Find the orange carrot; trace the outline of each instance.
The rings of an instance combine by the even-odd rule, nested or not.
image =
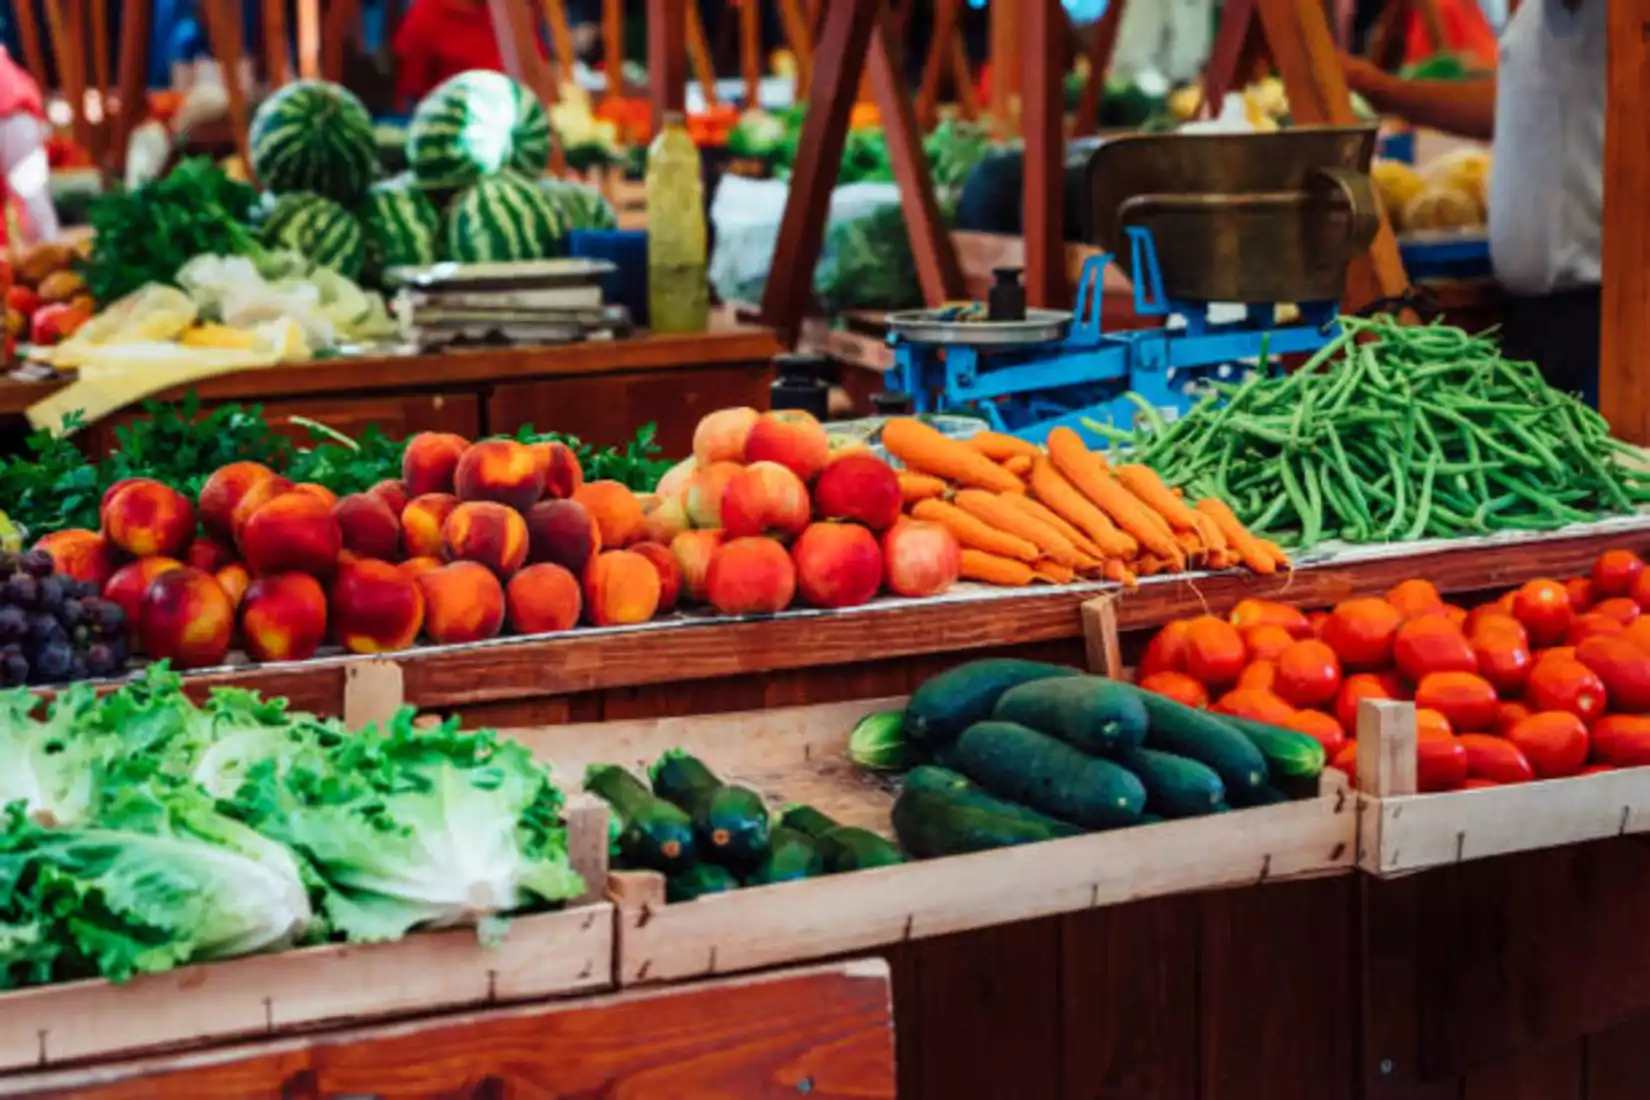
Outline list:
[[[1189,560],[1194,559],[1200,559],[1207,553],[1207,548],[1197,532],[1192,531],[1176,531],[1173,535],[1175,542],[1187,556]]]
[[[1259,539],[1261,545],[1272,557],[1277,567],[1285,569],[1291,568],[1292,564],[1290,557],[1276,542],[1266,539]]]
[[[1003,586],[1024,586],[1030,584],[1035,575],[1033,569],[1023,562],[966,547],[960,553],[961,564],[960,573],[962,578]]]
[[[1115,559],[1105,561],[1104,575],[1107,580],[1131,588],[1136,587],[1138,579],[1135,573],[1123,563]]]
[[[1139,552],[1140,544],[1132,535],[1119,530],[1105,514],[1089,501],[1046,460],[1038,460],[1034,465],[1031,480],[1034,493],[1042,503],[1089,536],[1106,557],[1132,558]]]
[[[910,511],[915,518],[939,523],[951,530],[962,546],[1025,562],[1035,561],[1041,555],[1036,543],[1020,536],[996,529],[955,505],[936,500],[919,501]]]
[[[897,475],[903,502],[908,505],[921,500],[942,498],[948,487],[942,479],[908,471],[900,471]]]
[[[971,486],[1003,492],[1025,492],[1025,485],[1020,479],[966,444],[947,437],[932,427],[914,418],[902,417],[888,420],[882,428],[881,441],[887,451],[911,469]]]
[[[1199,528],[1197,514],[1181,500],[1175,497],[1156,472],[1142,465],[1124,465],[1113,468],[1113,473],[1120,485],[1143,503],[1156,512],[1175,530],[1197,532]]]
[[[1075,578],[1075,572],[1069,567],[1051,559],[1044,558],[1033,564],[1033,571],[1037,579],[1044,580],[1054,584],[1070,584]]]
[[[1023,477],[1030,472],[1034,457],[1023,455],[1016,455],[1003,460],[1001,464],[1005,469],[1019,477]]]
[[[979,432],[968,439],[968,445],[989,459],[1001,463],[1015,457],[1034,459],[1041,456],[1041,450],[1037,445],[1013,436],[988,430]]]
[[[1136,538],[1142,547],[1181,569],[1185,566],[1184,555],[1169,531],[1168,524],[1118,483],[1109,471],[1102,469],[1074,431],[1061,427],[1050,432],[1048,443],[1051,463],[1083,496],[1103,511],[1125,531]]]
[[[1076,547],[1057,530],[1015,509],[1005,502],[1010,495],[993,494],[982,490],[966,489],[955,494],[954,503],[961,509],[994,528],[1030,541],[1038,547],[1044,557],[1052,559],[1068,568],[1075,568],[1083,558]]]
[[[1069,522],[1033,497],[1014,494],[1004,494],[1000,497],[1005,504],[1049,526],[1064,536],[1082,553],[1095,560],[1101,560],[1107,556],[1105,551]]]
[[[1225,502],[1215,498],[1207,498],[1197,503],[1196,508],[1199,513],[1208,517],[1219,529],[1231,549],[1248,568],[1259,575],[1270,575],[1276,572],[1278,563],[1266,545],[1247,530]]]

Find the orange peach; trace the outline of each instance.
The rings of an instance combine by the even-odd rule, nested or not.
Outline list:
[[[238,606],[251,582],[250,574],[244,564],[236,562],[224,566],[212,574],[214,578],[230,600],[232,607]]]
[[[161,484],[153,479],[140,477],[131,477],[117,480],[106,489],[100,499],[99,514],[100,525],[106,528],[109,505],[118,494],[126,488],[136,484]]]
[[[909,597],[929,596],[943,592],[958,580],[960,573],[960,547],[955,536],[948,528],[931,522],[902,519],[885,532],[882,541],[886,585],[892,593]]]
[[[102,587],[109,579],[115,569],[114,552],[108,541],[98,533],[83,529],[66,529],[48,533],[34,544],[33,549],[47,553],[52,559],[55,572],[82,581]]]
[[[228,540],[233,537],[234,529],[232,518],[235,507],[246,493],[256,484],[277,476],[267,467],[254,461],[237,461],[218,468],[207,478],[198,495],[198,510],[200,521],[207,531],[219,539]]]
[[[650,620],[657,611],[661,594],[660,574],[648,558],[629,550],[608,550],[599,554],[590,562],[584,577],[585,612],[590,621],[597,626],[632,625]]]
[[[638,541],[654,542],[666,545],[678,534],[691,527],[684,500],[681,496],[656,498],[644,507],[643,519],[636,535]]]
[[[529,534],[529,561],[560,564],[577,576],[581,576],[588,562],[601,548],[601,536],[595,522],[582,504],[573,500],[546,500],[538,503],[529,511],[526,518]]]
[[[241,603],[241,630],[247,652],[257,661],[305,660],[313,656],[326,636],[328,609],[326,593],[316,579],[304,573],[284,573],[258,578],[247,588]]]
[[[460,503],[447,518],[443,526],[443,537],[447,559],[479,562],[505,579],[525,562],[528,545],[528,533],[525,521],[517,511],[497,502],[477,501]]]
[[[495,637],[502,627],[506,609],[504,590],[496,576],[485,566],[469,561],[458,561],[419,575],[417,580],[425,605],[424,631],[436,644],[463,644]]]
[[[660,586],[657,613],[666,613],[675,609],[682,586],[682,573],[671,550],[658,542],[641,542],[632,545],[629,549],[646,558],[655,568],[659,576]]]
[[[153,581],[166,572],[185,567],[178,560],[164,557],[152,557],[135,560],[115,571],[103,586],[102,597],[121,607],[134,634],[139,622],[139,612],[142,599]]]
[[[183,559],[184,563],[207,572],[216,572],[220,569],[237,560],[237,555],[231,548],[210,537],[203,537],[193,540],[187,548]]]
[[[333,508],[333,514],[338,524],[343,547],[360,556],[392,561],[400,558],[402,538],[401,523],[382,497],[368,493],[345,495]]]
[[[427,556],[407,558],[398,564],[398,568],[406,575],[415,579],[422,574],[441,568],[444,564],[439,558]]]
[[[876,537],[866,528],[855,524],[817,523],[808,527],[796,541],[791,551],[799,592],[808,603],[820,608],[840,608],[865,604],[875,596],[883,584],[883,556]]]
[[[722,500],[722,527],[732,539],[763,535],[784,539],[795,537],[809,524],[811,507],[807,488],[799,477],[786,467],[774,462],[763,461],[752,464],[728,481]]]
[[[340,527],[331,506],[313,494],[295,491],[279,495],[252,514],[241,530],[240,546],[244,559],[253,573],[260,575],[289,572],[306,572],[319,577],[329,576],[334,570],[342,543]]]
[[[460,502],[451,493],[431,493],[413,498],[400,515],[403,550],[407,557],[440,557],[444,551],[443,528],[447,519]]]
[[[762,415],[752,427],[745,446],[744,460],[748,463],[771,461],[784,465],[805,482],[810,481],[826,464],[830,455],[829,440],[822,426],[811,414],[800,410],[774,410]]]
[[[234,609],[228,597],[210,574],[184,565],[162,572],[148,585],[139,604],[138,631],[144,651],[154,660],[168,659],[176,670],[220,665],[228,649],[234,629]]]
[[[230,522],[232,539],[238,545],[243,530],[251,515],[271,500],[293,489],[293,484],[286,478],[276,475],[255,482],[245,491],[232,509]]]
[[[564,443],[557,441],[547,441],[529,445],[544,477],[544,496],[555,499],[565,499],[571,497],[584,482],[582,466],[575,452]]]
[[[634,492],[621,482],[610,480],[599,480],[585,483],[574,494],[572,499],[583,505],[597,525],[603,548],[622,548],[633,540],[642,524],[643,514],[641,505]]]
[[[454,476],[455,493],[461,501],[493,501],[524,512],[544,494],[545,474],[533,452],[526,445],[507,439],[487,439],[471,445],[460,458]]]
[[[693,455],[699,466],[707,466],[720,461],[744,461],[748,438],[760,417],[759,411],[749,407],[731,407],[709,413],[702,417],[696,427],[693,439]]]
[[[342,646],[354,653],[382,653],[405,649],[414,643],[423,625],[425,609],[419,584],[391,564],[371,559],[364,559],[341,566],[331,588],[329,605],[334,635]]]
[[[815,515],[821,519],[854,521],[880,532],[893,524],[901,515],[902,497],[896,474],[888,464],[871,454],[846,453],[829,461],[812,489]]]
[[[719,529],[687,530],[673,539],[670,548],[680,570],[683,590],[689,599],[698,602],[704,602],[706,598],[706,583],[710,562],[715,552],[725,540],[725,532]]]
[[[751,537],[728,540],[712,554],[706,577],[706,599],[719,612],[738,615],[769,614],[783,610],[790,605],[796,589],[796,571],[790,556],[779,542],[768,538]]]
[[[405,484],[401,480],[385,479],[376,483],[367,490],[367,495],[379,498],[398,519],[411,499]]]
[[[108,501],[104,522],[104,534],[111,543],[136,557],[159,555],[173,557],[181,555],[195,536],[196,528],[194,506],[182,493],[160,483],[139,481],[123,489]]]
[[[725,491],[730,481],[745,469],[741,464],[730,462],[720,462],[697,470],[690,479],[685,491],[686,506],[690,520],[697,528],[718,528],[722,526],[722,509]]]
[[[329,508],[335,506],[338,499],[336,494],[325,486],[312,482],[296,483],[291,491],[311,495],[324,502]]]
[[[684,496],[690,481],[699,468],[695,458],[689,457],[679,462],[663,475],[654,490],[656,496],[662,497],[677,496]],[[741,465],[736,462],[732,465]]]
[[[415,497],[431,493],[453,493],[455,472],[461,456],[470,445],[468,440],[456,434],[439,432],[422,432],[409,439],[403,455],[402,478],[408,494]]]
[[[576,624],[582,611],[583,599],[580,585],[574,574],[557,564],[538,563],[527,566],[510,579],[506,589],[508,618],[513,630],[521,634],[540,634],[564,631]]]

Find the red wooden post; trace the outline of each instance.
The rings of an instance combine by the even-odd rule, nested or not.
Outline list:
[[[1060,306],[1066,298],[1063,223],[1064,169],[1064,66],[1052,62],[1058,51],[1058,34],[1063,25],[1060,0],[1025,0],[1021,43],[1023,51],[1023,109],[1024,159],[1023,230],[1026,260],[1025,280],[1028,305],[1047,307]]]
[[[656,133],[662,125],[665,112],[684,110],[687,75],[686,16],[683,0],[648,0],[647,9],[648,30],[647,51],[651,91],[653,128]]]

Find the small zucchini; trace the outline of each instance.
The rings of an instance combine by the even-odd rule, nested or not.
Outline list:
[[[783,809],[778,818],[778,824],[815,838],[822,836],[828,831],[838,827],[838,823],[815,808],[804,804],[794,804]]]
[[[624,768],[608,764],[595,764],[586,769],[583,787],[608,803],[620,825],[619,844],[622,858],[632,865],[671,874],[686,870],[695,863],[697,854],[692,821],[680,808],[653,795],[640,780]]]
[[[796,830],[780,827],[772,831],[769,851],[757,869],[745,880],[748,886],[767,885],[819,876],[825,872],[821,850],[814,839]]]
[[[740,885],[736,877],[726,869],[713,863],[702,862],[685,871],[666,878],[666,900],[672,903],[692,900],[705,895],[737,890]]]
[[[760,796],[746,788],[725,784],[696,757],[680,749],[666,751],[649,769],[654,793],[687,812],[696,830],[701,856],[738,867],[755,866],[767,848],[769,832],[769,816]]]
[[[817,841],[827,873],[841,873],[903,863],[904,859],[898,848],[882,837],[868,830],[856,827],[838,826],[825,832]]]

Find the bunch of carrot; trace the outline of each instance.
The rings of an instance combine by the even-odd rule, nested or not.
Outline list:
[[[945,525],[962,545],[962,576],[997,585],[1026,585],[1038,580],[1064,584],[1079,576],[1133,584],[1138,577],[1197,568],[1223,569],[1242,565],[1258,574],[1272,574],[1290,562],[1278,545],[1252,535],[1223,501],[1207,499],[1190,504],[1147,466],[1109,464],[1103,455],[1089,450],[1074,430],[1061,427],[1049,433],[1046,449],[1013,436],[985,430],[964,441],[952,439],[918,419],[897,417],[883,425],[881,445],[904,466],[898,477],[907,512],[914,518]]]

